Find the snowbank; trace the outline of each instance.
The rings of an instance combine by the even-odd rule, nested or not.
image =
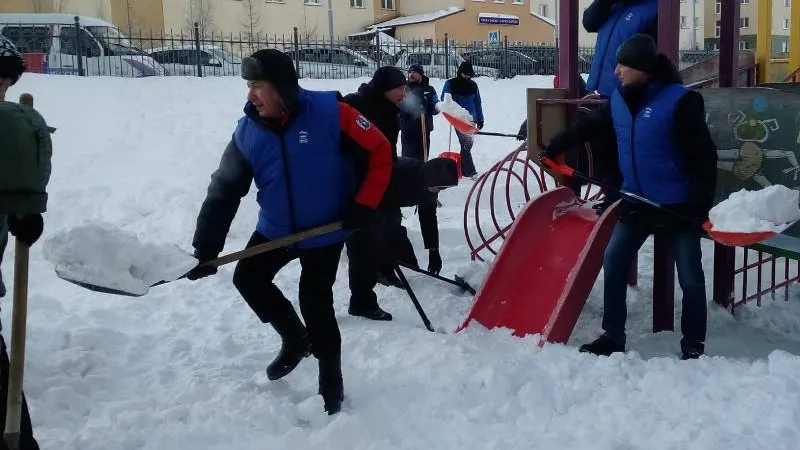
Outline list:
[[[770,231],[781,232],[795,221],[800,220],[800,192],[781,185],[774,185],[755,191],[741,190],[733,193],[725,200],[716,205],[710,210],[709,217],[715,231],[732,232],[749,232]]]
[[[44,244],[44,257],[53,264],[57,273],[63,278],[130,293],[136,295],[145,295],[153,284],[160,281],[175,281],[198,264],[198,260],[174,246],[158,245],[140,242],[133,233],[121,230],[110,224],[100,223],[90,223],[49,237]]]

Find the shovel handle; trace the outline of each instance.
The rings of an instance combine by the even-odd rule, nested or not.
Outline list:
[[[297,243],[304,240],[332,232],[340,230],[342,226],[342,222],[335,222],[329,224],[307,230],[274,240],[270,241],[235,252],[229,254],[207,262],[203,265],[208,265],[217,267],[246,258]]]
[[[19,448],[22,411],[22,395],[25,355],[28,285],[29,253],[29,246],[16,239],[15,246],[15,254],[13,303],[11,345],[6,411],[6,419],[4,433],[4,439],[12,450]]]

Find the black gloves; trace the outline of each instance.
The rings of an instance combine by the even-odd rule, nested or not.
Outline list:
[[[355,202],[353,202],[348,208],[342,222],[342,228],[346,230],[361,229],[366,228],[373,213],[373,209]]]
[[[477,127],[480,131],[484,126],[484,121],[477,121],[476,124]]]
[[[190,280],[194,281],[208,276],[216,274],[218,270],[217,267],[209,265],[204,265],[204,263],[217,258],[217,253],[196,250],[194,255],[199,261],[198,265],[193,268],[186,276]]]
[[[430,249],[429,252],[428,271],[436,275],[440,274],[442,267],[442,260],[440,255],[437,249]]]
[[[15,238],[29,247],[33,245],[40,237],[43,231],[43,221],[42,214],[31,214],[19,215],[13,214],[9,215],[7,220],[9,231]]]

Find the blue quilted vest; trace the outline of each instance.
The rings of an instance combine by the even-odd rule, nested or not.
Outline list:
[[[658,11],[658,0],[643,0],[638,3],[630,5],[623,3],[617,3],[613,5],[608,19],[598,31],[591,71],[587,83],[587,90],[592,91],[596,90],[602,95],[610,97],[616,88],[621,85],[614,73],[616,66],[616,52],[620,45],[632,35],[644,32],[652,22],[657,19]]]
[[[679,101],[689,90],[680,84],[665,85],[652,83],[648,87],[646,98],[637,114],[633,117],[623,97],[620,89],[615,90],[611,98],[611,110],[617,138],[620,169],[623,177],[623,190],[640,195],[648,199],[665,205],[682,203],[690,200],[690,187],[683,160],[676,147],[673,135],[674,114]]]
[[[341,129],[338,102],[335,92],[315,92],[299,89],[298,112],[280,133],[263,126],[251,102],[245,106],[245,117],[240,119],[234,135],[235,143],[252,168],[255,183],[258,189],[257,200],[260,207],[257,231],[272,240],[315,227],[342,220],[345,210],[355,196],[356,186],[353,164],[340,150]],[[347,239],[351,233],[346,231],[338,231],[302,241],[297,248],[317,248],[341,242]]]

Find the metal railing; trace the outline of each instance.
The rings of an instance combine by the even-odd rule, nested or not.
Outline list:
[[[507,38],[495,46],[485,42],[462,43],[452,40],[446,33],[442,41],[426,40],[399,41],[381,32],[335,39],[334,43],[303,32],[296,27],[291,35],[266,35],[251,33],[203,33],[198,24],[189,30],[159,30],[147,32],[140,31],[126,37],[119,35],[114,28],[84,26],[76,16],[74,24],[54,25],[16,24],[0,24],[0,31],[24,52],[31,72],[93,76],[125,76],[134,77],[160,75],[207,76],[238,76],[242,57],[264,48],[275,48],[290,54],[301,77],[314,78],[351,78],[369,76],[380,66],[393,65],[405,70],[412,64],[421,64],[430,78],[449,78],[455,76],[462,61],[472,62],[477,76],[508,78],[520,75],[555,75],[558,71],[558,47],[522,42],[510,42]],[[591,70],[593,48],[580,48],[578,69],[584,74]],[[681,57],[684,65],[714,54],[713,52],[686,51]]]

